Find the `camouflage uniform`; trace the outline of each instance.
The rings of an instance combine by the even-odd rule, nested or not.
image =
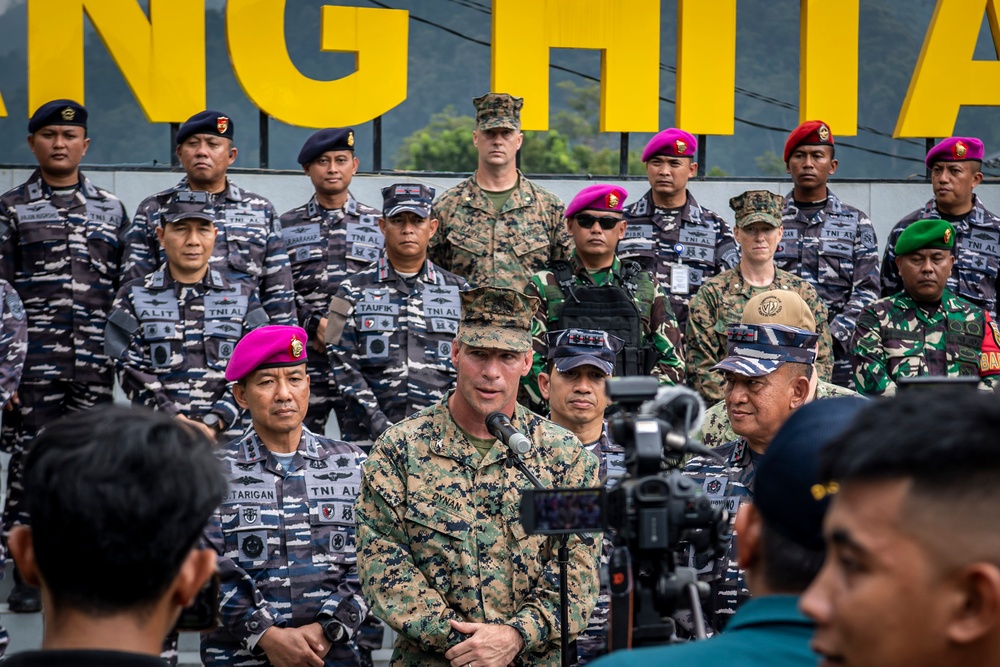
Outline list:
[[[993,318],[997,318],[997,280],[1000,269],[1000,217],[987,210],[977,196],[973,194],[973,208],[962,220],[950,221],[955,230],[955,245],[952,252],[956,259],[946,287],[954,293],[989,312]],[[886,297],[892,296],[904,289],[895,262],[895,244],[903,230],[911,223],[923,219],[942,218],[932,198],[923,208],[913,212],[898,222],[890,233],[882,263],[881,284],[881,296]]]
[[[363,428],[371,439],[377,438],[387,427],[436,402],[454,384],[455,372],[451,359],[452,343],[457,332],[461,309],[459,291],[469,287],[464,279],[438,268],[428,259],[418,275],[411,280],[399,276],[384,253],[375,264],[345,279],[330,306],[327,352],[335,379],[352,410],[364,414]]]
[[[690,300],[707,279],[725,270],[735,267],[739,260],[739,250],[730,227],[718,214],[699,205],[691,193],[687,191],[687,201],[678,216],[670,216],[667,210],[656,206],[652,198],[652,192],[648,191],[641,199],[625,207],[624,212],[628,225],[625,238],[618,244],[617,255],[623,259],[636,259],[655,276],[669,297],[681,333],[685,331]],[[672,278],[674,267],[687,267],[687,287]]]
[[[564,207],[558,197],[530,181],[518,172],[518,185],[500,211],[496,210],[473,176],[443,193],[435,203],[431,216],[439,220],[439,227],[428,248],[428,257],[439,266],[467,279],[472,286],[489,286],[506,287],[522,290],[533,274],[544,269],[549,260],[568,258],[572,244],[563,215]]]
[[[378,258],[384,240],[377,222],[381,215],[379,210],[359,202],[349,193],[344,207],[335,210],[322,207],[313,195],[307,203],[281,215],[280,222],[290,261],[299,323],[314,340],[320,320],[327,315],[330,300],[344,279],[366,267]],[[308,357],[307,369],[310,379],[309,411],[304,423],[314,432],[323,432],[332,406],[337,415],[343,439],[353,442],[364,436],[364,430],[351,429],[351,424],[360,421],[360,413],[345,419],[347,404],[339,395],[324,354]]]
[[[186,176],[175,186],[146,198],[139,206],[134,219],[125,233],[124,281],[130,281],[144,277],[167,262],[155,233],[163,209],[171,202],[206,203],[206,208],[214,210],[218,232],[209,266],[221,272],[230,283],[244,283],[255,289],[272,324],[297,324],[291,273],[279,222],[272,204],[261,196],[242,189],[230,181],[223,192],[216,194],[190,190]]]
[[[850,358],[850,341],[858,316],[863,308],[879,298],[879,263],[877,238],[872,223],[863,211],[841,202],[832,191],[827,190],[827,202],[821,210],[808,214],[796,207],[792,194],[786,195],[783,216],[783,239],[774,256],[775,265],[810,283],[828,309],[829,324],[834,356],[833,383],[847,387],[851,381]]]
[[[166,265],[138,281],[134,281],[120,289],[108,319],[106,346],[108,354],[116,362],[120,384],[133,405],[141,405],[198,420],[211,413],[217,415],[224,430],[234,429],[239,436],[241,411],[230,392],[225,376],[226,366],[236,344],[245,332],[268,323],[255,291],[244,283],[230,284],[217,270],[209,270],[201,282],[194,285],[184,285],[173,279]]]
[[[642,320],[642,333],[644,341],[651,336],[656,355],[656,364],[652,372],[670,384],[683,383],[684,363],[680,335],[672,309],[668,308],[664,294],[649,272],[641,271],[634,275],[633,299]],[[548,346],[545,335],[548,330],[556,328],[565,298],[553,271],[545,270],[534,275],[524,290],[525,294],[539,298],[541,303],[532,321],[533,361],[529,375],[522,379],[522,384],[527,390],[533,404],[539,406],[543,405],[537,382],[538,373],[546,371],[546,354]],[[595,272],[588,271],[573,251],[569,260],[575,283],[581,286],[595,286],[612,285],[623,288],[623,262],[616,256],[610,268]]]
[[[857,390],[864,395],[895,394],[896,379],[929,375],[934,376],[978,375],[982,342],[986,329],[985,317],[981,308],[953,294],[945,289],[940,305],[918,304],[904,292],[879,300],[862,311],[852,342],[852,362]],[[991,387],[997,383],[997,376],[986,376],[980,386]]]
[[[365,455],[353,445],[313,434],[305,427],[290,466],[286,470],[251,429],[218,451],[229,485],[229,493],[206,527],[206,538],[219,554],[221,627],[202,635],[201,654],[205,666],[270,665],[256,643],[269,627],[298,627],[337,618],[353,637],[369,609],[358,582],[353,505],[361,480],[360,465]],[[357,650],[351,643],[334,645],[324,658],[327,667],[359,665]]]
[[[826,308],[811,284],[777,268],[774,281],[766,287],[751,286],[744,281],[740,269],[737,267],[722,273],[706,282],[692,300],[686,336],[687,383],[697,390],[710,405],[722,400],[724,391],[724,376],[710,368],[726,356],[727,344],[726,328],[728,324],[741,322],[746,303],[757,293],[777,289],[789,289],[798,293],[813,311],[820,339],[816,368],[821,381],[830,381],[832,369],[831,345]]]
[[[706,410],[702,430],[692,435],[693,439],[702,442],[705,446],[713,448],[728,442],[735,440],[739,437],[732,430],[724,400]],[[817,385],[814,400],[846,396],[858,396],[858,392],[827,382],[820,381]]]
[[[442,654],[465,638],[450,627],[449,620],[507,624],[518,630],[526,643],[519,659],[524,664],[555,667],[560,664],[557,539],[525,534],[519,515],[520,491],[531,484],[518,469],[505,465],[506,449],[496,445],[482,458],[452,418],[448,405],[451,392],[437,404],[392,427],[380,437],[363,469],[362,489],[356,505],[360,580],[374,613],[399,633],[390,664],[396,667],[449,666]],[[524,461],[546,487],[587,487],[596,485],[598,464],[572,434],[518,405],[513,415],[512,424],[536,445]],[[598,540],[589,535],[569,537],[569,635],[574,636],[583,630],[597,595]]]
[[[5,405],[17,389],[21,378],[27,351],[27,323],[23,304],[18,294],[6,280],[0,279],[0,352],[0,406]]]

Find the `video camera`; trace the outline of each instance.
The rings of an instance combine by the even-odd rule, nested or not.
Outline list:
[[[693,568],[679,567],[679,559],[690,551],[720,557],[727,549],[729,537],[728,513],[705,496],[699,485],[679,471],[687,452],[715,456],[714,452],[688,440],[688,434],[699,429],[705,407],[697,393],[682,387],[660,387],[654,377],[611,378],[606,385],[609,398],[621,407],[609,423],[609,437],[624,448],[625,476],[608,479],[601,488],[524,490],[521,503],[521,519],[528,533],[559,534],[603,532],[614,546],[610,554],[608,572],[611,595],[609,650],[676,641],[673,613],[681,609],[692,609],[697,635],[704,636],[700,599],[708,596],[708,586],[698,581]]]

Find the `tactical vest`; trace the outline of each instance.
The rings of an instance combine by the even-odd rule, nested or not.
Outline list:
[[[546,285],[546,296],[549,304],[563,301],[558,313],[549,312],[549,318],[557,323],[556,329],[578,328],[603,330],[622,339],[625,345],[616,357],[615,376],[648,375],[655,365],[656,355],[651,338],[643,335],[642,325],[643,315],[649,319],[654,293],[652,282],[645,281],[637,286],[635,278],[642,268],[638,262],[623,262],[623,274],[617,277],[622,286],[608,285],[578,285],[568,261],[556,260],[549,263],[558,285]]]

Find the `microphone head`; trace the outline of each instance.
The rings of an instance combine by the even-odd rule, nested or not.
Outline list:
[[[487,430],[495,437],[500,438],[499,432],[502,426],[510,426],[511,424],[508,416],[500,411],[495,411],[486,416],[485,423]]]

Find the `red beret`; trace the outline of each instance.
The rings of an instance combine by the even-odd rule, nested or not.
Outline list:
[[[834,145],[834,138],[827,124],[820,120],[805,121],[792,131],[786,141],[784,149],[784,162],[788,163],[791,154],[799,145]]]
[[[566,218],[572,217],[581,211],[589,209],[593,210],[616,211],[621,211],[628,194],[624,189],[617,186],[602,184],[595,184],[585,188],[577,194],[566,208],[565,213]]]
[[[692,134],[676,128],[669,128],[656,134],[647,144],[640,159],[645,162],[657,155],[684,157],[694,157],[697,151],[697,140]]]
[[[270,325],[255,329],[246,334],[237,344],[227,365],[226,381],[238,381],[258,369],[305,364],[307,357],[308,334],[300,326]]]
[[[982,161],[984,156],[984,144],[980,139],[973,137],[950,137],[935,145],[926,155],[925,164],[930,169],[935,162],[942,161],[960,161],[975,160]]]

